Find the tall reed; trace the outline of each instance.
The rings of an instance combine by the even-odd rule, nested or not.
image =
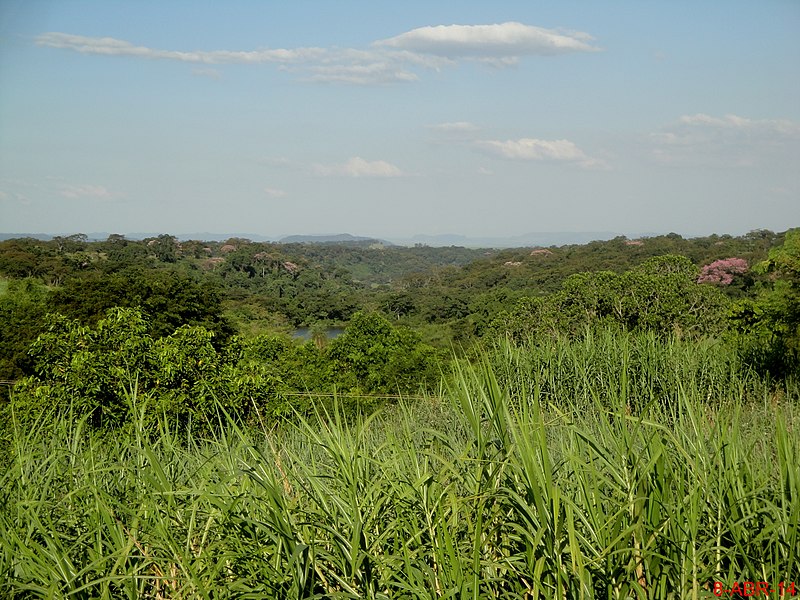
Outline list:
[[[714,344],[689,346],[642,337],[596,337],[555,345],[502,346],[475,366],[460,363],[440,397],[400,402],[369,415],[346,414],[336,405],[272,428],[241,429],[231,424],[202,430],[218,432],[203,438],[174,431],[165,420],[155,432],[145,427],[143,417],[115,435],[99,435],[65,415],[57,418],[57,426],[25,431],[12,427],[12,445],[0,472],[0,596],[12,598],[658,598],[707,598],[715,581],[756,580],[777,583],[800,573],[800,442],[797,390],[788,383],[780,394],[742,370]],[[132,394],[131,409],[144,415],[144,399]]]

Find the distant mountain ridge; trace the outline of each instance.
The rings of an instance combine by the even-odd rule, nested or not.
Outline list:
[[[453,246],[499,248],[528,247],[537,246],[556,246],[576,244],[584,244],[594,241],[606,241],[625,234],[608,231],[600,231],[598,232],[533,232],[515,236],[505,237],[471,237],[455,234],[427,235],[416,235],[408,242],[436,246]],[[628,235],[627,237],[643,237],[660,235],[655,233],[645,234]]]
[[[663,232],[624,233],[607,231],[595,232],[532,232],[520,235],[505,237],[471,237],[458,234],[419,234],[409,238],[393,238],[389,240],[375,237],[353,235],[349,233],[277,236],[267,236],[249,233],[218,233],[202,232],[173,235],[180,241],[195,240],[214,242],[223,242],[233,238],[247,239],[256,242],[266,242],[314,244],[352,244],[362,246],[377,244],[388,246],[398,245],[411,246],[419,244],[438,247],[445,246],[457,246],[471,248],[506,248],[584,244],[594,241],[606,241],[622,235],[632,239],[664,235]],[[0,233],[0,240],[28,237],[47,241],[58,235],[70,235],[61,233]],[[157,237],[163,233],[132,232],[124,234],[129,240],[138,240]],[[86,235],[90,241],[103,241],[108,238],[109,232],[93,232]]]
[[[302,243],[341,244],[371,244],[375,243],[383,245],[395,245],[391,242],[373,237],[354,236],[346,233],[344,234],[316,235],[292,235],[280,239],[279,243]]]
[[[0,233],[0,241],[12,239],[31,238],[46,241],[52,240],[55,234],[33,233]]]

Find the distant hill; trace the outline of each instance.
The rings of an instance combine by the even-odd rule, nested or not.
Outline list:
[[[46,241],[53,239],[53,235],[41,233],[0,233],[0,241],[12,239],[31,238]]]
[[[623,234],[616,232],[603,231],[599,232],[533,232],[521,235],[508,237],[471,237],[453,234],[431,235],[417,235],[404,243],[416,244],[420,243],[431,246],[458,246],[480,248],[505,248],[543,246],[556,246],[576,244],[583,244],[593,241],[603,241],[610,240]],[[642,234],[629,235],[627,237],[641,237]]]
[[[533,232],[521,235],[506,237],[472,237],[456,234],[416,235],[409,239],[394,239],[390,241],[374,237],[358,236],[345,233],[324,235],[292,235],[281,238],[250,233],[219,233],[201,232],[181,234],[173,234],[179,241],[198,240],[213,242],[223,242],[232,238],[248,239],[254,242],[269,242],[277,240],[284,244],[335,244],[361,247],[376,244],[384,246],[413,246],[418,244],[434,247],[494,248],[544,247],[580,244],[584,244],[594,241],[606,241],[622,235],[632,239],[662,235],[662,233],[643,232],[627,233],[601,231],[597,232]],[[50,240],[57,235],[70,235],[63,233],[0,233],[0,241],[16,238],[33,238],[45,241]],[[130,240],[139,240],[158,237],[162,232],[130,232],[123,235]],[[89,241],[104,241],[110,234],[106,232],[92,232],[87,234]]]
[[[280,243],[289,244],[293,243],[310,244],[324,244],[363,245],[380,244],[384,246],[390,246],[395,245],[388,241],[369,237],[355,236],[346,233],[344,234],[322,235],[293,235],[285,237],[279,240]]]
[[[254,242],[269,242],[277,238],[257,234],[239,233],[217,233],[203,232],[180,234],[174,234],[167,232],[129,232],[122,235],[129,240],[141,240],[149,238],[155,238],[165,233],[175,236],[178,240],[183,241],[193,240],[222,242],[232,238],[248,239]],[[47,241],[58,235],[67,236],[78,232],[62,233],[0,233],[0,241],[9,239],[32,238]],[[86,234],[89,241],[104,241],[112,234],[108,232],[91,232]]]
[[[224,233],[194,232],[196,233],[175,234],[176,239],[183,241],[194,240],[212,242],[223,242],[232,238],[246,239],[255,242],[270,242],[277,238],[251,233]],[[131,239],[143,239],[151,237],[156,237],[160,234],[146,233],[132,233],[125,236]]]

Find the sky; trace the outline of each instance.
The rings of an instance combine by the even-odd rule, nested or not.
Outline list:
[[[266,235],[349,233],[395,239],[450,233],[476,237],[514,236],[532,232],[678,233],[685,236],[744,233],[763,228],[780,231],[800,225],[800,1],[780,1],[436,1],[377,2],[373,1],[76,1],[0,0],[0,232],[89,233],[245,233]]]

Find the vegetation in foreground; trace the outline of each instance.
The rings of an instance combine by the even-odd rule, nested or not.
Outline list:
[[[219,427],[176,430],[174,420],[146,417],[155,398],[133,392],[127,399],[132,418],[110,436],[65,412],[25,429],[16,426],[0,474],[0,591],[3,597],[146,598],[708,598],[715,582],[784,581],[800,572],[800,418],[798,385],[787,379],[777,388],[746,367],[723,345],[608,332],[552,343],[502,344],[473,367],[460,361],[441,394],[392,404],[367,416],[320,409],[275,427],[238,427],[221,414]]]
[[[800,340],[800,229],[779,234],[685,241],[676,236],[489,256],[458,267],[442,263],[470,258],[461,250],[287,249],[238,241],[220,246],[179,245],[168,236],[133,244],[118,236],[94,245],[81,238],[0,243],[0,378],[17,380],[0,409],[0,597],[91,598],[682,598],[707,596],[738,581],[791,582],[800,571],[798,435]],[[391,256],[400,282],[362,284],[352,278],[356,270],[376,277]],[[285,325],[313,325],[309,342],[291,339]],[[328,341],[324,326],[347,321],[343,335]],[[403,271],[419,261],[435,264],[427,273]],[[665,246],[685,249],[686,256],[658,252]],[[595,270],[570,271],[588,260]]]

